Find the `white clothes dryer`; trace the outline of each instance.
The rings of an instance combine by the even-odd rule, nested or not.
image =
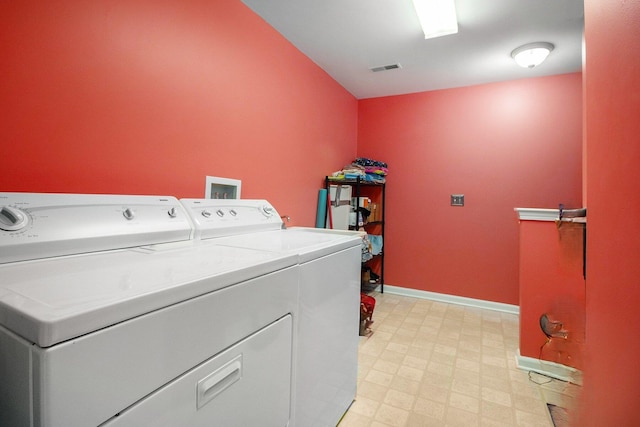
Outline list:
[[[196,237],[220,246],[259,250],[274,253],[297,255],[299,270],[299,314],[296,321],[296,344],[294,350],[293,427],[336,426],[355,398],[357,378],[357,353],[359,337],[360,276],[362,233],[299,227],[284,229],[282,220],[275,208],[265,200],[181,199],[193,219]],[[254,227],[250,229],[239,227],[246,217],[255,217]]]
[[[296,256],[288,254],[193,243],[193,227],[181,204],[174,197],[9,193],[0,193],[0,379],[0,426],[212,426],[286,426],[291,420],[293,325],[298,299]]]

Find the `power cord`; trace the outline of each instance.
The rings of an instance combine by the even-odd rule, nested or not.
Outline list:
[[[548,378],[548,380],[543,382],[541,382],[537,381],[532,378],[532,373],[533,375],[534,371],[529,371],[528,373],[528,377],[530,381],[538,385],[542,385],[550,383],[555,379],[547,375],[536,372],[537,375]],[[541,346],[539,350],[539,355],[538,359],[541,360],[542,353],[543,349],[550,341],[550,337],[547,337],[547,338],[546,342],[542,345]]]
[[[528,373],[528,377],[530,381],[537,385],[542,385],[550,383],[555,379],[553,378],[548,376],[537,372],[534,373],[543,377],[547,378],[547,381],[540,382],[535,380],[531,375],[535,372],[533,371],[529,371]]]

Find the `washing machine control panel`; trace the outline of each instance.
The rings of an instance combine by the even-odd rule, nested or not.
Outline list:
[[[37,193],[0,193],[0,264],[4,263],[133,247],[186,240],[190,239],[193,233],[191,223],[182,205],[175,197]]]
[[[275,208],[267,200],[239,199],[180,199],[192,219],[195,229],[195,239],[207,239],[251,232],[274,230],[282,228],[283,222]]]

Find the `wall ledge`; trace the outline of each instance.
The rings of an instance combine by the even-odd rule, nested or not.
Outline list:
[[[579,385],[583,385],[582,371],[568,366],[544,360],[523,356],[521,356],[519,350],[515,357],[517,367],[522,370],[531,371],[553,378]]]
[[[408,288],[400,287],[384,284],[384,292],[386,293],[417,298],[426,299],[434,301],[454,304],[490,310],[519,315],[519,306],[497,302],[490,301],[458,296]]]
[[[558,220],[559,216],[559,209],[529,208],[513,208],[518,214],[520,220],[552,221]]]

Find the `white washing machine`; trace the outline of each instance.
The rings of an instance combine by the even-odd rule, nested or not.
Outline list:
[[[298,294],[296,256],[241,248],[196,244],[192,239],[193,227],[181,204],[173,197],[0,193],[0,426],[28,426],[288,426],[291,416],[293,318],[296,314]]]
[[[297,343],[294,350],[294,370],[293,425],[298,427],[335,426],[351,404],[356,394],[357,372],[357,352],[359,337],[360,276],[362,233],[297,227],[283,230],[283,222],[274,207],[264,200],[182,199],[193,219],[197,238],[229,247],[262,250],[270,253],[297,254],[299,270],[299,315],[295,326]],[[249,228],[241,226],[247,217],[255,217],[254,226]]]

